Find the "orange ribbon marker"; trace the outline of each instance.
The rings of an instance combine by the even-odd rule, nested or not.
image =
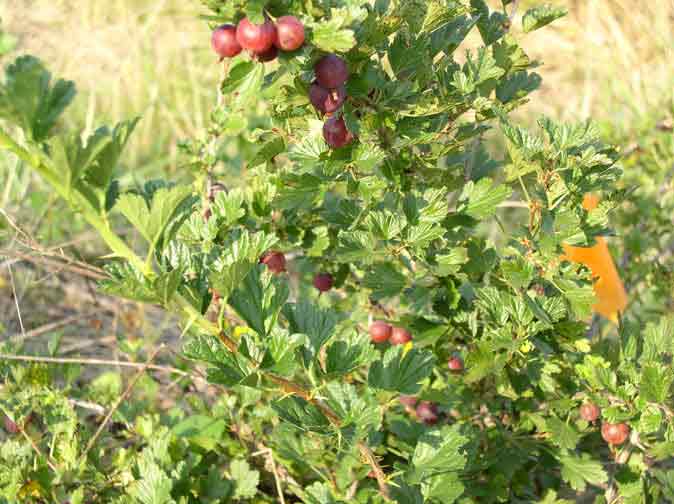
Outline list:
[[[593,308],[593,310],[617,324],[618,319],[618,313],[624,311],[628,303],[626,292],[608,248],[605,237],[596,237],[596,244],[591,247],[579,247],[564,245],[565,254],[562,259],[583,264],[591,270],[592,276],[597,279],[594,286],[597,301]],[[586,195],[583,202],[583,207],[589,211],[597,207],[600,199],[595,195]]]

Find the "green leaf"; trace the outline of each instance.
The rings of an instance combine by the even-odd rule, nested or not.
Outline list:
[[[283,309],[283,313],[288,322],[291,333],[303,334],[308,337],[308,343],[305,348],[304,357],[305,366],[308,367],[311,362],[318,354],[325,343],[331,338],[334,333],[337,320],[336,315],[330,311],[324,311],[306,300],[296,303],[290,303],[285,305]]]
[[[368,382],[370,386],[385,390],[395,391],[405,394],[414,394],[421,388],[420,383],[429,376],[432,372],[436,357],[430,352],[414,348],[407,351],[399,345],[388,349],[381,360],[376,361],[371,365],[368,376]]]
[[[514,100],[523,98],[540,87],[542,80],[539,74],[522,71],[515,73],[500,83],[496,89],[496,97],[503,103],[507,103]]]
[[[173,487],[172,480],[150,456],[147,450],[140,459],[138,463],[138,470],[140,477],[132,486],[130,490],[131,495],[135,497],[141,504],[175,504],[170,494]]]
[[[510,260],[505,260],[501,262],[501,269],[506,280],[517,292],[529,286],[534,277],[535,272],[534,267],[531,262],[527,261],[522,257],[518,256]]]
[[[522,24],[524,32],[527,33],[543,27],[559,18],[565,16],[568,12],[566,8],[560,7],[556,7],[549,5],[544,5],[529,9],[522,17]]]
[[[475,350],[470,352],[467,357],[465,363],[467,371],[464,380],[468,383],[474,383],[483,379],[492,374],[498,373],[505,365],[508,356],[503,354],[495,353],[492,347],[488,342],[481,341],[477,343]]]
[[[111,139],[104,130],[100,130],[91,135],[84,143],[79,132],[73,134],[68,136],[58,136],[51,140],[50,145],[50,152],[53,163],[64,178],[64,187],[71,189],[85,176],[98,156],[109,144]]]
[[[552,435],[551,441],[561,448],[568,450],[574,450],[581,436],[579,432],[570,424],[563,421],[556,417],[551,417],[546,420],[547,429]]]
[[[16,59],[13,64],[8,65],[5,70],[5,81],[0,88],[0,118],[10,121],[20,126],[29,137],[36,142],[41,142],[48,138],[53,128],[65,109],[72,101],[76,93],[74,82],[59,80],[52,86],[51,81],[51,75],[45,68],[40,60],[31,56],[23,56]]]
[[[476,183],[469,181],[464,187],[460,199],[460,203],[458,210],[476,219],[483,219],[489,217],[495,213],[498,205],[508,198],[512,192],[510,188],[502,184],[494,185],[492,180],[488,178],[483,178]]]
[[[284,139],[281,137],[276,137],[261,146],[256,153],[254,157],[250,160],[248,164],[251,169],[263,163],[270,161],[278,155],[286,151],[286,147]]]
[[[326,52],[332,53],[336,52],[341,53],[347,52],[356,45],[355,33],[350,29],[342,29],[342,19],[330,19],[330,20],[312,24],[311,41],[313,45]]]
[[[302,501],[307,504],[338,504],[338,502],[334,497],[329,486],[325,483],[316,482],[309,486],[304,490],[305,494]]]
[[[366,264],[372,263],[376,256],[374,249],[376,242],[375,238],[371,233],[363,231],[357,231],[349,232],[341,230],[338,236],[338,245],[336,250],[336,254],[339,258],[341,262],[349,263],[357,261],[362,261]]]
[[[217,256],[212,265],[212,271],[209,275],[209,280],[214,289],[224,298],[228,298],[236,287],[240,287],[242,282],[259,262],[259,258],[276,244],[277,240],[276,236],[262,232],[251,234],[248,230],[244,230],[239,233],[231,236],[232,241],[221,250],[217,249]],[[235,207],[235,200],[224,204],[232,204],[231,209]]]
[[[291,424],[299,430],[321,434],[331,434],[333,430],[329,420],[318,408],[300,397],[292,396],[273,402],[272,406],[281,419]]]
[[[87,181],[93,185],[101,189],[106,189],[111,183],[114,170],[116,168],[122,153],[130,137],[141,118],[135,118],[135,119],[118,123],[111,133],[107,127],[100,128],[97,133],[111,138],[97,156],[95,166],[87,172]]]
[[[288,376],[293,374],[297,367],[294,353],[295,348],[301,343],[295,339],[292,339],[286,331],[277,328],[276,330],[272,331],[272,335],[267,345],[266,352],[260,367],[282,376]]]
[[[592,285],[579,285],[572,280],[568,279],[558,279],[556,285],[562,289],[562,293],[569,303],[571,308],[576,315],[577,318],[583,320],[590,316],[592,312],[592,307],[596,300],[595,294]]]
[[[171,222],[175,219],[182,204],[186,202],[193,192],[190,186],[175,186],[171,187],[162,187],[153,192],[150,205],[141,194],[129,193],[122,194],[118,199],[116,207],[142,235],[152,247],[156,246]]]
[[[242,459],[238,459],[231,462],[229,470],[230,475],[235,484],[234,499],[248,499],[253,497],[257,494],[257,490],[260,480],[260,475],[259,471],[251,469],[247,461]]]
[[[217,383],[227,386],[232,386],[242,382],[252,374],[252,371],[249,364],[244,357],[229,351],[220,340],[213,336],[209,335],[199,335],[193,337],[187,341],[183,347],[183,352],[186,357],[193,360],[207,363],[211,365],[207,370],[207,377],[210,382]]]
[[[371,232],[378,238],[384,240],[391,240],[398,236],[405,225],[404,219],[400,216],[388,211],[373,211],[368,214],[368,226]]]
[[[359,392],[353,385],[334,382],[330,382],[326,388],[327,396],[326,401],[328,405],[340,418],[340,430],[344,438],[352,445],[368,436],[372,431],[376,431],[381,427],[382,417],[381,407],[373,394],[365,392]]]
[[[670,315],[661,318],[658,324],[649,322],[643,332],[644,336],[643,351],[641,357],[642,362],[659,361],[663,354],[670,354],[674,353],[674,316]]]
[[[462,265],[468,262],[468,250],[464,247],[457,247],[450,250],[446,253],[440,254],[435,257],[438,266],[434,269],[437,276],[445,276],[454,274],[460,271]]]
[[[190,442],[206,450],[214,450],[224,434],[226,427],[225,420],[202,415],[193,415],[181,421],[172,428],[172,433],[178,437],[188,438]]]
[[[608,477],[602,466],[601,462],[592,459],[589,455],[584,453],[581,457],[568,453],[559,455],[558,459],[562,466],[561,476],[574,489],[578,491],[585,491],[586,483],[594,485],[600,485],[606,482]]]
[[[406,277],[401,273],[390,263],[378,263],[371,267],[366,274],[363,280],[364,287],[371,290],[371,297],[376,300],[397,296],[405,288],[407,281]]]
[[[238,188],[228,192],[222,191],[217,193],[214,200],[211,205],[213,216],[217,219],[222,220],[222,226],[229,227],[234,224],[245,215],[245,210],[243,206],[245,196],[242,190]]]
[[[586,380],[591,387],[596,390],[601,390],[606,389],[610,391],[615,391],[617,384],[617,376],[611,369],[611,364],[600,356],[585,355],[583,363],[576,365],[576,372],[582,379]]]
[[[241,318],[242,317],[251,328],[262,337],[268,336],[275,325],[280,311],[287,299],[289,294],[288,286],[286,282],[277,278],[266,270],[263,265],[258,265],[249,272],[239,287],[235,288],[229,298],[228,302]]]
[[[257,100],[261,91],[265,73],[265,65],[261,65],[257,62],[253,61],[239,61],[230,68],[228,76],[223,80],[221,90],[223,94],[230,98],[234,107],[239,109],[243,109],[253,102]]]
[[[354,332],[348,339],[336,341],[327,346],[325,364],[325,374],[329,377],[334,377],[347,374],[375,360],[377,355],[376,349],[371,345],[369,336],[365,334],[360,335]]]
[[[104,268],[109,277],[99,282],[99,287],[102,292],[112,296],[116,296],[141,302],[154,303],[159,301],[158,296],[154,289],[151,281],[146,279],[143,274],[127,263],[111,263]]]
[[[442,226],[438,224],[422,223],[416,226],[412,226],[407,229],[406,238],[406,242],[412,247],[421,252],[428,248],[432,242],[441,238],[445,235],[446,229]]]
[[[670,366],[666,366],[662,364],[654,363],[650,363],[643,367],[639,387],[640,397],[647,401],[660,403],[664,403],[669,399],[671,385],[674,381],[674,374]]]
[[[461,471],[465,466],[468,457],[460,450],[469,440],[459,432],[459,426],[454,426],[447,426],[425,433],[418,441],[414,451],[411,464],[410,481],[414,483],[420,482],[427,478],[451,472]]]

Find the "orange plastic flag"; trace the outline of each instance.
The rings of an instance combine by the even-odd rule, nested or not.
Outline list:
[[[580,263],[586,266],[590,269],[593,276],[597,279],[593,287],[598,300],[592,309],[616,324],[618,320],[618,313],[624,311],[628,303],[628,299],[625,289],[609,251],[604,237],[597,237],[595,246],[589,247],[577,247],[564,245],[565,254],[562,259]],[[583,207],[589,211],[597,207],[600,199],[595,195],[586,195],[583,202]]]

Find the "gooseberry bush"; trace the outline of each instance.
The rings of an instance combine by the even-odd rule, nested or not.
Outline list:
[[[180,350],[229,400],[210,411],[216,426],[227,409],[231,432],[246,440],[235,451],[206,413],[171,430],[142,421],[136,426],[148,445],[115,453],[114,446],[82,447],[85,434],[70,406],[51,390],[21,387],[5,365],[4,413],[25,434],[30,411],[43,411],[42,457],[20,436],[2,446],[0,488],[7,503],[12,491],[44,503],[59,495],[74,502],[190,503],[195,502],[403,502],[664,502],[674,498],[674,431],[671,390],[674,320],[665,313],[649,321],[589,322],[595,300],[589,270],[562,257],[563,245],[587,246],[610,231],[610,215],[630,194],[616,188],[622,174],[616,148],[603,144],[593,124],[562,124],[543,118],[532,132],[517,125],[509,117],[541,83],[519,40],[563,15],[563,10],[541,5],[519,14],[513,0],[490,6],[483,0],[206,1],[216,65],[203,71],[224,72],[207,132],[181,144],[193,177],[188,185],[159,180],[128,188],[118,181],[120,158],[138,120],[101,128],[85,138],[81,131],[64,132],[58,120],[74,95],[73,83],[53,79],[40,61],[25,55],[8,66],[0,94],[0,146],[36,172],[93,227],[110,250],[101,292],[162,307],[180,320],[184,343]],[[247,143],[249,154],[234,184],[221,182],[233,168],[223,163],[222,145],[234,137]],[[260,485],[260,473],[239,457],[262,446],[271,453],[276,485]],[[48,497],[24,487],[29,478],[59,487]],[[120,217],[134,227],[143,245],[114,231]],[[602,193],[601,205],[588,212],[582,206],[584,195]],[[245,433],[231,418],[248,417]],[[220,459],[224,444],[233,461]]]

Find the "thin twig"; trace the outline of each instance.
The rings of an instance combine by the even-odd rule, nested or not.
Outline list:
[[[69,398],[68,401],[71,405],[75,406],[92,411],[96,412],[97,414],[101,415],[106,412],[104,407],[95,403],[87,401],[83,401]]]
[[[39,457],[43,457],[46,461],[48,466],[52,469],[53,472],[58,473],[59,471],[58,466],[52,461],[51,457],[43,454],[35,442],[25,431],[21,425],[17,424],[17,427],[21,433],[25,438],[31,445],[33,449],[38,455]]]
[[[25,439],[29,442],[33,449],[40,458],[44,458],[51,469],[56,473],[60,472],[57,465],[49,456],[44,455],[33,439],[26,433],[22,425],[17,422],[15,422],[16,427]],[[9,416],[3,407],[2,411],[5,416],[9,418]]]
[[[75,364],[90,365],[113,366],[125,367],[162,372],[172,374],[176,374],[197,378],[189,373],[174,367],[123,361],[98,359],[68,358],[45,357],[37,356],[20,355],[0,354],[0,360],[8,360],[30,362],[35,362],[57,364]]]
[[[18,296],[12,271],[11,265],[8,265],[7,268],[9,273],[10,281],[14,298],[18,319],[22,335],[25,337],[25,330],[22,319],[21,312],[18,300]]]
[[[275,462],[272,449],[270,448],[265,448],[251,455],[253,456],[262,455],[266,455],[270,464],[275,481],[276,488],[281,504],[285,504],[284,494],[281,486],[280,479]]]
[[[113,405],[95,433],[88,443],[84,451],[79,459],[79,465],[86,459],[87,455],[110,420],[114,413],[130,394],[136,383],[149,367],[156,356],[164,347],[163,344],[154,350],[146,362],[137,372],[131,380],[123,393]]]
[[[19,333],[10,336],[10,339],[22,341],[23,340],[36,337],[68,325],[71,323],[97,316],[101,312],[93,312],[93,313],[82,315],[75,315],[61,319],[61,320],[46,324],[27,332]]]
[[[391,500],[390,494],[385,475],[374,454],[370,448],[362,441],[358,443],[358,447],[361,454],[372,468],[373,471],[378,484],[381,495],[387,500]]]
[[[13,250],[1,250],[0,254],[8,257],[12,257],[53,268],[58,272],[63,271],[67,271],[96,280],[102,280],[108,278],[104,271],[82,262],[71,261],[58,255],[52,256],[59,259],[50,258],[42,255],[33,255]]]

